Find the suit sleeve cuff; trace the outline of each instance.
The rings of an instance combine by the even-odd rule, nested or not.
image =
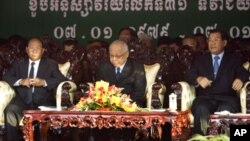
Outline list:
[[[20,86],[20,83],[18,83],[22,80],[20,79],[18,80],[14,83],[14,86]]]

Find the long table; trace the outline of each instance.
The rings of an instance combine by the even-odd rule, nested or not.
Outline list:
[[[50,127],[74,127],[83,128],[87,127],[94,128],[112,128],[110,127],[119,128],[129,128],[133,127],[138,129],[153,128],[158,129],[156,130],[161,130],[162,125],[168,122],[172,125],[171,132],[172,140],[185,140],[186,137],[183,137],[183,130],[189,130],[189,124],[190,122],[188,114],[191,112],[187,111],[180,112],[176,111],[174,112],[166,111],[134,112],[107,111],[55,111],[26,110],[28,111],[24,111],[24,116],[23,125],[24,123],[23,132],[25,141],[34,141],[33,121],[40,122],[40,132],[42,140],[45,141],[47,140],[47,134]],[[161,131],[155,131],[155,133],[151,133],[152,137],[161,139]]]
[[[225,134],[229,134],[229,129],[230,125],[250,125],[250,114],[245,114],[239,113],[237,114],[231,114],[223,115],[213,114],[209,116],[209,123],[208,134],[210,135]]]

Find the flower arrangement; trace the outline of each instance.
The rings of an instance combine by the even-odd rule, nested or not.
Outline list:
[[[123,88],[117,88],[115,85],[109,86],[109,83],[101,80],[96,82],[95,85],[91,86],[87,95],[82,97],[81,98],[78,103],[77,103],[73,109],[75,111],[81,111],[94,110],[98,110],[102,108],[108,108],[112,111],[123,111],[130,112],[137,111],[139,108],[136,103],[131,100],[129,95],[121,93],[122,89]]]

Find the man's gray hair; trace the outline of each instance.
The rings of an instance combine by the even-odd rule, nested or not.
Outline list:
[[[121,40],[116,40],[114,41],[110,44],[109,48],[114,45],[117,44],[121,44],[123,47],[124,51],[128,52],[129,50],[127,43]]]

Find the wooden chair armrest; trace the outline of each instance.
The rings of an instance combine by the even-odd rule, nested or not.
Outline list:
[[[57,110],[61,110],[62,108],[62,104],[66,106],[71,106],[73,105],[74,93],[77,89],[77,85],[74,82],[70,81],[64,81],[60,83],[57,88],[56,93],[56,102]]]
[[[172,87],[172,89],[177,95],[177,109],[182,110],[180,111],[184,111],[190,109],[192,105],[193,101],[195,98],[195,90],[194,86],[191,85],[186,82],[182,81],[177,83],[172,84],[171,89]]]
[[[159,82],[156,82],[154,83],[153,84],[148,86],[148,88],[146,92],[147,92],[146,94],[146,98],[147,104],[146,102],[146,107],[151,109],[152,107],[152,100],[153,98],[151,97],[157,96],[159,99],[160,100],[158,104],[160,104],[160,106],[158,107],[163,108],[164,97],[166,92],[166,86],[163,84]]]

